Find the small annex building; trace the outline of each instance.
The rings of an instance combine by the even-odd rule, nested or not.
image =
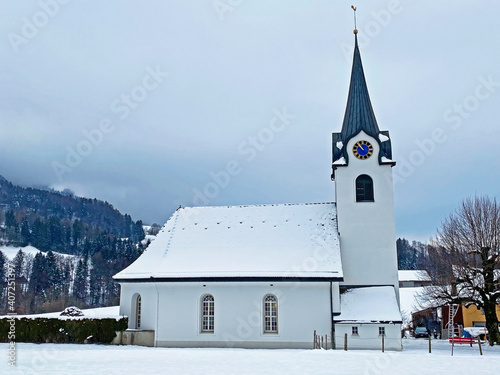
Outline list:
[[[312,348],[314,331],[330,340],[329,347],[343,348],[346,333],[351,348],[379,349],[383,338],[387,350],[401,350],[401,323],[394,215],[392,173],[393,161],[389,132],[379,130],[368,94],[355,29],[355,46],[348,100],[341,132],[333,134],[332,178],[335,182],[335,202],[320,203],[178,208],[168,220],[156,238],[137,260],[113,278],[121,285],[120,314],[130,317],[126,342],[165,347]],[[152,338],[147,342],[141,341],[141,332]]]

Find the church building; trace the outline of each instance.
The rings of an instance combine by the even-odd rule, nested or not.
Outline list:
[[[113,278],[121,285],[120,314],[129,316],[129,328],[120,339],[122,343],[169,347],[307,348],[313,348],[313,333],[328,337],[328,347],[343,348],[346,335],[349,348],[380,349],[382,341],[388,350],[401,350],[401,325],[394,214],[392,172],[393,162],[389,132],[379,130],[368,92],[355,29],[355,44],[348,100],[341,132],[333,134],[333,149],[332,178],[335,182],[335,202],[295,204],[179,208],[168,220],[156,238],[137,260]]]

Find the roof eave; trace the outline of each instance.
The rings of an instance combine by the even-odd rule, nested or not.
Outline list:
[[[220,276],[198,277],[160,277],[138,278],[114,278],[115,281],[119,283],[142,283],[165,282],[298,282],[340,282],[344,281],[343,276],[332,276],[328,277],[310,276]]]
[[[333,319],[335,323],[339,323],[360,324],[402,324],[402,320],[358,320],[352,319],[338,320]]]

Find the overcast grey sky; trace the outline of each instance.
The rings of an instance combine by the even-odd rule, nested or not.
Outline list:
[[[0,2],[0,174],[15,183],[48,185],[58,189],[70,188],[79,195],[106,200],[136,220],[163,223],[178,206],[334,201],[334,184],[331,180],[331,133],[340,131],[347,97],[354,40],[351,2],[326,0],[174,0],[115,1],[26,0]],[[393,145],[397,233],[410,239],[426,240],[433,235],[440,222],[464,197],[477,193],[498,196],[500,183],[498,153],[500,146],[498,111],[500,99],[500,3],[496,1],[366,1],[356,1],[361,56],[373,106],[381,130],[390,130]]]

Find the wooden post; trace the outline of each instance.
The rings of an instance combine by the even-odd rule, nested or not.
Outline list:
[[[328,337],[329,336],[325,335],[325,349],[328,350]]]
[[[470,347],[472,347],[473,342],[473,338],[471,335],[470,340]]]
[[[314,330],[313,345],[313,349],[316,349],[316,330]]]
[[[382,335],[382,352],[386,351],[385,350],[385,341],[384,339],[385,335]]]
[[[429,353],[431,353],[431,335],[429,335],[428,338],[429,349]]]
[[[324,339],[323,335],[322,337],[321,335],[321,344],[320,349],[323,349],[324,345],[323,341]]]
[[[478,337],[478,342],[480,354],[482,356],[483,354],[481,344],[481,340],[479,336]]]
[[[347,347],[348,347],[347,343],[348,337],[347,333],[345,333],[344,338],[344,350],[347,351]]]

